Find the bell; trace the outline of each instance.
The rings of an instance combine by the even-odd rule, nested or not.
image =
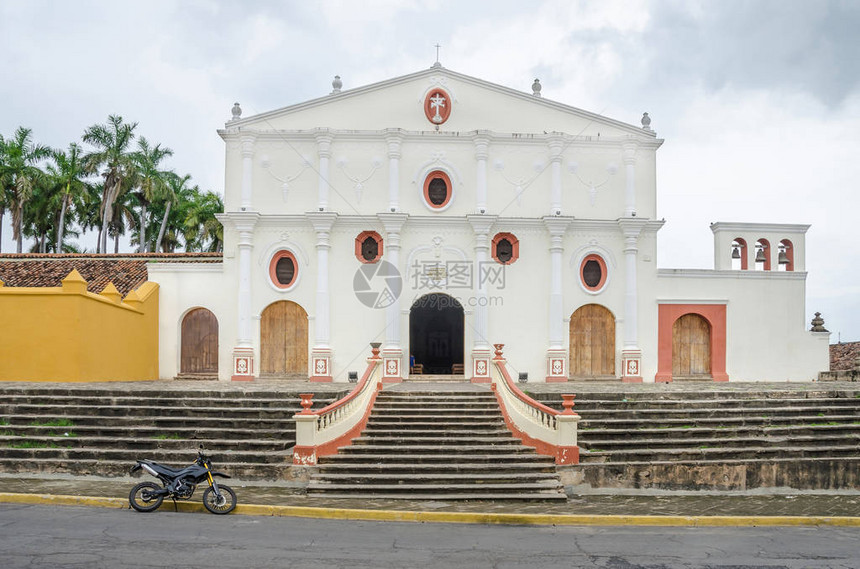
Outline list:
[[[764,247],[760,246],[758,246],[755,258],[755,262],[757,263],[762,262],[762,263],[766,262],[766,258],[764,250]]]
[[[778,264],[783,265],[788,265],[790,262],[788,257],[784,246],[780,246],[778,256]]]
[[[739,259],[741,258],[740,251],[739,247],[737,245],[733,246],[732,251],[731,258],[734,259]]]

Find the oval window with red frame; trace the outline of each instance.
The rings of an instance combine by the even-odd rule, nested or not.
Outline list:
[[[596,292],[602,290],[605,285],[608,276],[606,264],[604,260],[600,255],[594,254],[590,254],[583,259],[580,268],[580,276],[582,285],[589,291]]]
[[[451,111],[451,99],[447,92],[438,88],[430,91],[425,98],[424,105],[424,110],[426,118],[435,125],[439,125],[445,123],[449,118]]]
[[[497,233],[492,240],[491,251],[493,259],[498,263],[507,265],[516,261],[519,256],[519,241],[512,233]]]
[[[442,209],[448,205],[452,196],[452,190],[449,176],[445,172],[439,171],[429,173],[425,180],[423,192],[425,201],[428,206],[434,209]]]
[[[271,281],[277,288],[284,289],[288,289],[295,284],[298,274],[298,265],[295,257],[292,252],[285,250],[281,250],[274,255],[270,263],[269,272]]]
[[[382,257],[383,251],[383,241],[381,236],[376,231],[365,231],[358,235],[355,240],[355,255],[357,259],[363,263],[375,263]]]

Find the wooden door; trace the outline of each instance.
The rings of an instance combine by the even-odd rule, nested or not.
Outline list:
[[[611,312],[605,307],[594,304],[590,304],[581,307],[572,314],[569,329],[569,345],[570,373],[572,377],[582,377],[603,378],[615,376],[615,319]]]
[[[270,377],[275,376],[298,375],[308,377],[308,315],[301,306],[291,301],[279,301],[270,305],[263,311],[261,319],[261,375]]]
[[[677,319],[673,326],[673,367],[672,371],[673,377],[711,377],[711,334],[709,322],[703,317],[697,314],[686,314]]]
[[[204,308],[198,308],[191,311],[184,317],[181,327],[181,350],[180,373],[199,374],[218,374],[218,324],[215,315],[210,311]]]

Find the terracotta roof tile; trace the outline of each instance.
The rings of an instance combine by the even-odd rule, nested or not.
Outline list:
[[[89,254],[72,254],[0,255],[0,278],[8,287],[61,287],[61,281],[75,268],[88,283],[87,290],[99,294],[108,283],[112,282],[123,296],[143,284],[148,278],[147,261],[195,262],[214,263],[221,262],[222,258],[220,253],[191,253],[167,254],[154,254],[95,255]]]
[[[847,370],[854,370],[854,360],[860,355],[860,342],[846,342],[830,345],[830,371]]]

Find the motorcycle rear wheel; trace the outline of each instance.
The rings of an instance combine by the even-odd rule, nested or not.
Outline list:
[[[230,513],[236,507],[237,501],[235,492],[228,486],[219,484],[218,486],[221,496],[216,496],[214,488],[210,487],[205,490],[203,494],[203,504],[208,511],[214,514],[221,515]]]
[[[135,510],[141,512],[150,512],[159,508],[163,501],[164,496],[160,494],[156,495],[154,494],[163,490],[160,486],[152,482],[141,482],[132,488],[129,494],[129,504]]]

